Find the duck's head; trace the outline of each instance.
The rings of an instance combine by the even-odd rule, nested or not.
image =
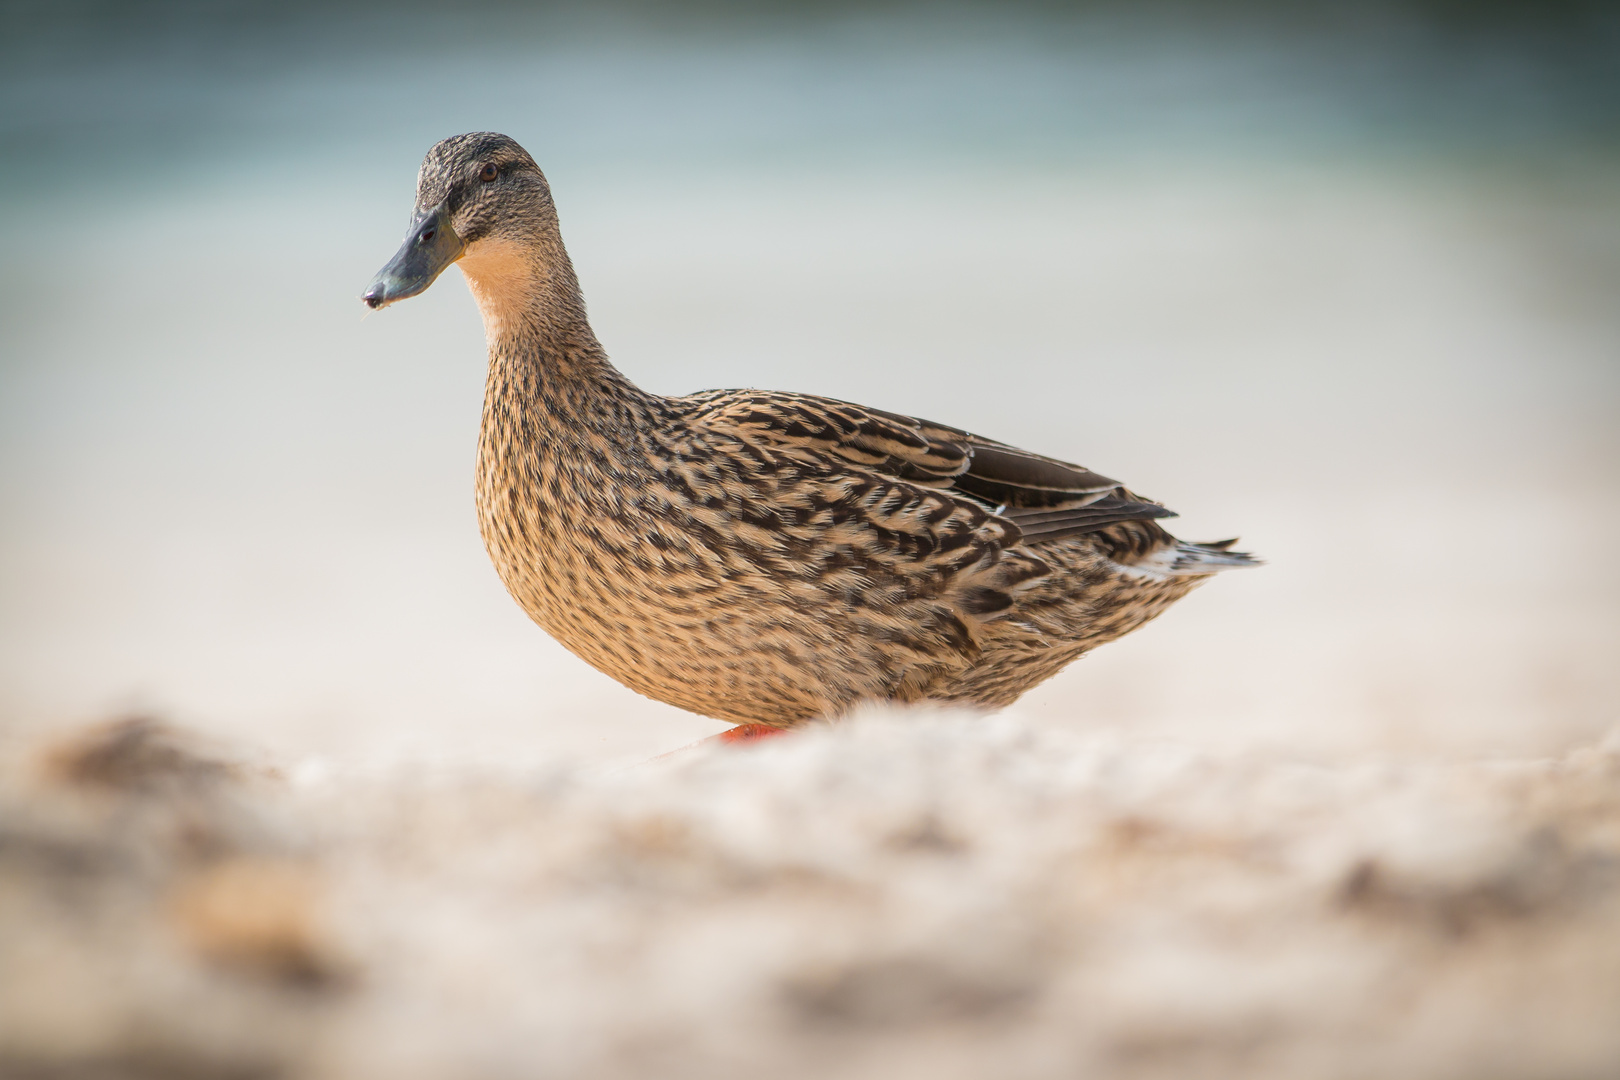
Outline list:
[[[481,131],[443,139],[429,150],[418,173],[416,209],[406,239],[396,255],[378,274],[362,298],[372,310],[424,292],[450,264],[461,260],[481,304],[485,300],[475,278],[510,278],[506,268],[534,261],[523,257],[556,233],[556,214],[548,184],[530,155],[509,136]],[[482,263],[493,273],[477,274],[474,268]]]

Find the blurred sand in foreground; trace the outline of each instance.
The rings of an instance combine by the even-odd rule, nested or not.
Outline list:
[[[1259,753],[1221,753],[1164,741],[1060,734],[1016,719],[881,713],[749,748],[708,748],[625,771],[430,762],[277,770],[150,724],[102,728],[44,745],[7,745],[0,782],[0,1069],[6,1076],[411,1078],[592,1077],[962,1078],[1167,1077],[1599,1078],[1620,1068],[1620,748],[1613,741],[1550,760],[1394,766],[1378,762],[1309,765]]]

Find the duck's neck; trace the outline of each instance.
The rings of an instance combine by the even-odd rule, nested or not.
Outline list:
[[[603,432],[635,423],[631,414],[652,400],[614,368],[590,327],[575,272],[559,238],[549,235],[527,242],[488,239],[473,245],[459,263],[483,316],[491,362],[486,411],[550,416],[573,427]]]

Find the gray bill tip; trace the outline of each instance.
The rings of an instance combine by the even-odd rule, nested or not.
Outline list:
[[[417,215],[400,250],[378,274],[361,299],[373,311],[399,300],[414,296],[426,290],[442,271],[462,255],[466,246],[449,222],[449,212],[443,203]]]

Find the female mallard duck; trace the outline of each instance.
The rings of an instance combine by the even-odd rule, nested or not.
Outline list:
[[[1139,627],[1217,570],[1254,562],[1228,545],[1181,543],[1155,522],[1174,514],[1096,473],[947,426],[827,398],[751,390],[722,390],[671,398],[644,393],[614,368],[591,330],[546,179],[527,152],[505,135],[476,133],[446,139],[429,150],[418,175],[416,213],[405,243],[363,297],[373,310],[423,291],[453,262],[459,263],[483,315],[490,359],[478,457],[477,504],[483,539],[506,588],[536,622],[588,663],[646,696],[722,720],[784,728],[812,718],[835,716],[864,701],[929,701],[1004,706],[1090,649]]]

